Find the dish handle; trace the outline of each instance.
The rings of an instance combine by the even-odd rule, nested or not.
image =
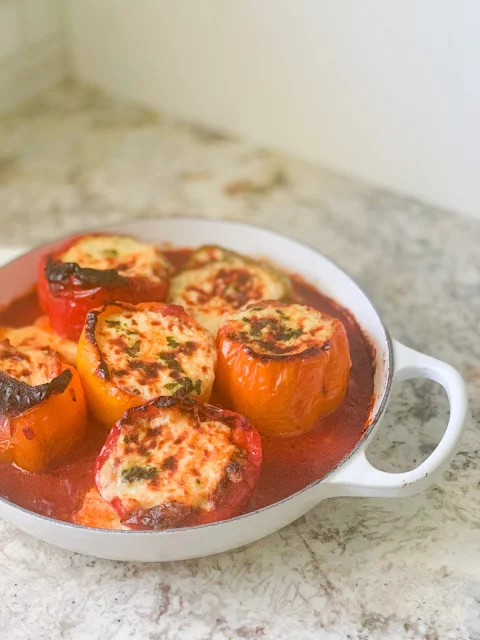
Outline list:
[[[384,472],[374,467],[366,458],[367,441],[335,471],[325,479],[322,485],[330,485],[333,496],[388,497],[402,497],[412,495],[423,490],[435,481],[447,467],[455,455],[459,443],[466,418],[468,402],[464,381],[458,372],[448,364],[413,350],[393,340],[394,356],[394,382],[417,378],[424,378],[440,383],[447,392],[450,408],[450,417],[444,434],[437,446],[425,461],[413,470],[401,473]]]

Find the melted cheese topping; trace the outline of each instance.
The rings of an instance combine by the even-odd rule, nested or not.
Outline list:
[[[140,420],[131,425],[124,424],[116,444],[97,476],[97,486],[103,498],[109,502],[116,498],[124,504],[146,509],[173,502],[182,505],[212,510],[211,498],[226,472],[226,468],[237,449],[230,439],[231,429],[220,421],[198,422],[192,413],[183,411],[177,407],[158,409],[158,415],[152,419]]]
[[[91,488],[86,494],[81,507],[73,516],[73,523],[81,525],[91,527],[106,529],[117,529],[128,530],[128,528],[122,524],[118,515],[114,509],[106,502],[100,496],[96,488]]]
[[[76,263],[81,267],[99,270],[114,269],[118,270],[119,274],[128,277],[145,277],[152,280],[160,280],[166,277],[171,269],[167,260],[154,245],[144,244],[129,236],[109,235],[98,235],[84,236],[69,247],[59,258],[62,262]]]
[[[148,399],[163,395],[183,395],[203,396],[213,385],[216,360],[216,352],[213,340],[209,333],[200,327],[192,327],[173,314],[162,313],[146,310],[123,311],[99,317],[95,333],[97,344],[103,359],[109,370],[112,379],[118,387],[131,394],[136,394]]]
[[[46,331],[36,326],[21,327],[23,328],[0,327],[0,340],[8,339],[13,346],[22,349],[44,349],[48,347],[59,353],[63,360],[75,366],[77,358],[77,345],[75,342],[62,338],[51,332]]]
[[[244,257],[237,253],[223,248],[216,245],[204,245],[192,253],[185,267],[187,270],[192,269],[196,269],[205,266],[214,262],[220,262],[226,265],[237,266],[241,266],[245,264],[246,260]]]
[[[289,295],[289,283],[285,276],[268,265],[258,263],[218,247],[206,247],[193,254],[186,269],[172,279],[170,293],[171,301],[182,306],[201,324],[215,335],[224,317],[253,302],[268,299],[283,299]]]
[[[329,346],[328,341],[332,336],[335,330],[335,326],[338,321],[314,309],[299,304],[279,305],[268,303],[264,306],[254,307],[235,314],[228,319],[225,326],[230,337],[248,346],[256,353],[264,355],[288,356],[304,352],[308,348],[319,346],[327,350]]]
[[[31,386],[37,386],[43,384],[48,383],[61,373],[61,365],[60,361],[49,348],[41,349],[20,349],[14,348],[6,339],[0,343],[0,371],[12,378],[25,383]]]

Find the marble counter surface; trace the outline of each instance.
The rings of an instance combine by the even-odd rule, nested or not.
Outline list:
[[[82,639],[218,640],[247,638],[300,640],[347,639],[480,639],[480,336],[480,224],[366,185],[271,151],[110,100],[97,92],[65,85],[0,121],[0,245],[30,245],[79,229],[137,216],[194,215],[251,222],[306,240],[335,260],[357,279],[382,313],[392,335],[412,347],[450,362],[460,370],[469,384],[472,414],[460,450],[442,483],[413,498],[398,500],[337,499],[327,500],[291,526],[247,548],[210,558],[160,565],[124,564],[87,558],[50,547],[0,522],[1,594],[0,637],[25,640]],[[385,471],[412,468],[430,453],[445,427],[447,407],[445,395],[435,384],[406,382],[395,391],[381,433],[371,447],[370,458]]]

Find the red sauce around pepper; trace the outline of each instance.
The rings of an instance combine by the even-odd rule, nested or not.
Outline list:
[[[262,437],[263,459],[260,480],[249,507],[250,511],[272,504],[302,489],[322,477],[338,464],[359,442],[368,422],[373,396],[374,359],[372,349],[359,326],[351,314],[297,276],[292,276],[295,300],[341,320],[344,324],[348,335],[352,364],[348,390],[345,400],[336,412],[320,420],[314,429],[304,435],[285,437]],[[107,436],[107,432],[92,420],[84,444],[56,469],[40,473],[27,473],[10,464],[0,464],[0,496],[26,509],[61,520],[70,521],[81,505],[84,495],[93,485],[94,462]],[[40,314],[35,290],[14,301],[6,308],[0,311],[0,325],[24,326],[32,323]],[[176,268],[181,267],[191,251],[182,249],[164,252]]]

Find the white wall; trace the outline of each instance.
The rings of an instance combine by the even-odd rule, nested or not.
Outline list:
[[[75,70],[82,79],[180,116],[264,142],[385,186],[480,217],[480,2],[476,0],[239,0],[190,0],[67,0]]]
[[[64,34],[64,17],[60,0],[0,0],[0,113],[7,111],[23,101],[31,98],[43,90],[57,83],[67,75],[67,55]]]

